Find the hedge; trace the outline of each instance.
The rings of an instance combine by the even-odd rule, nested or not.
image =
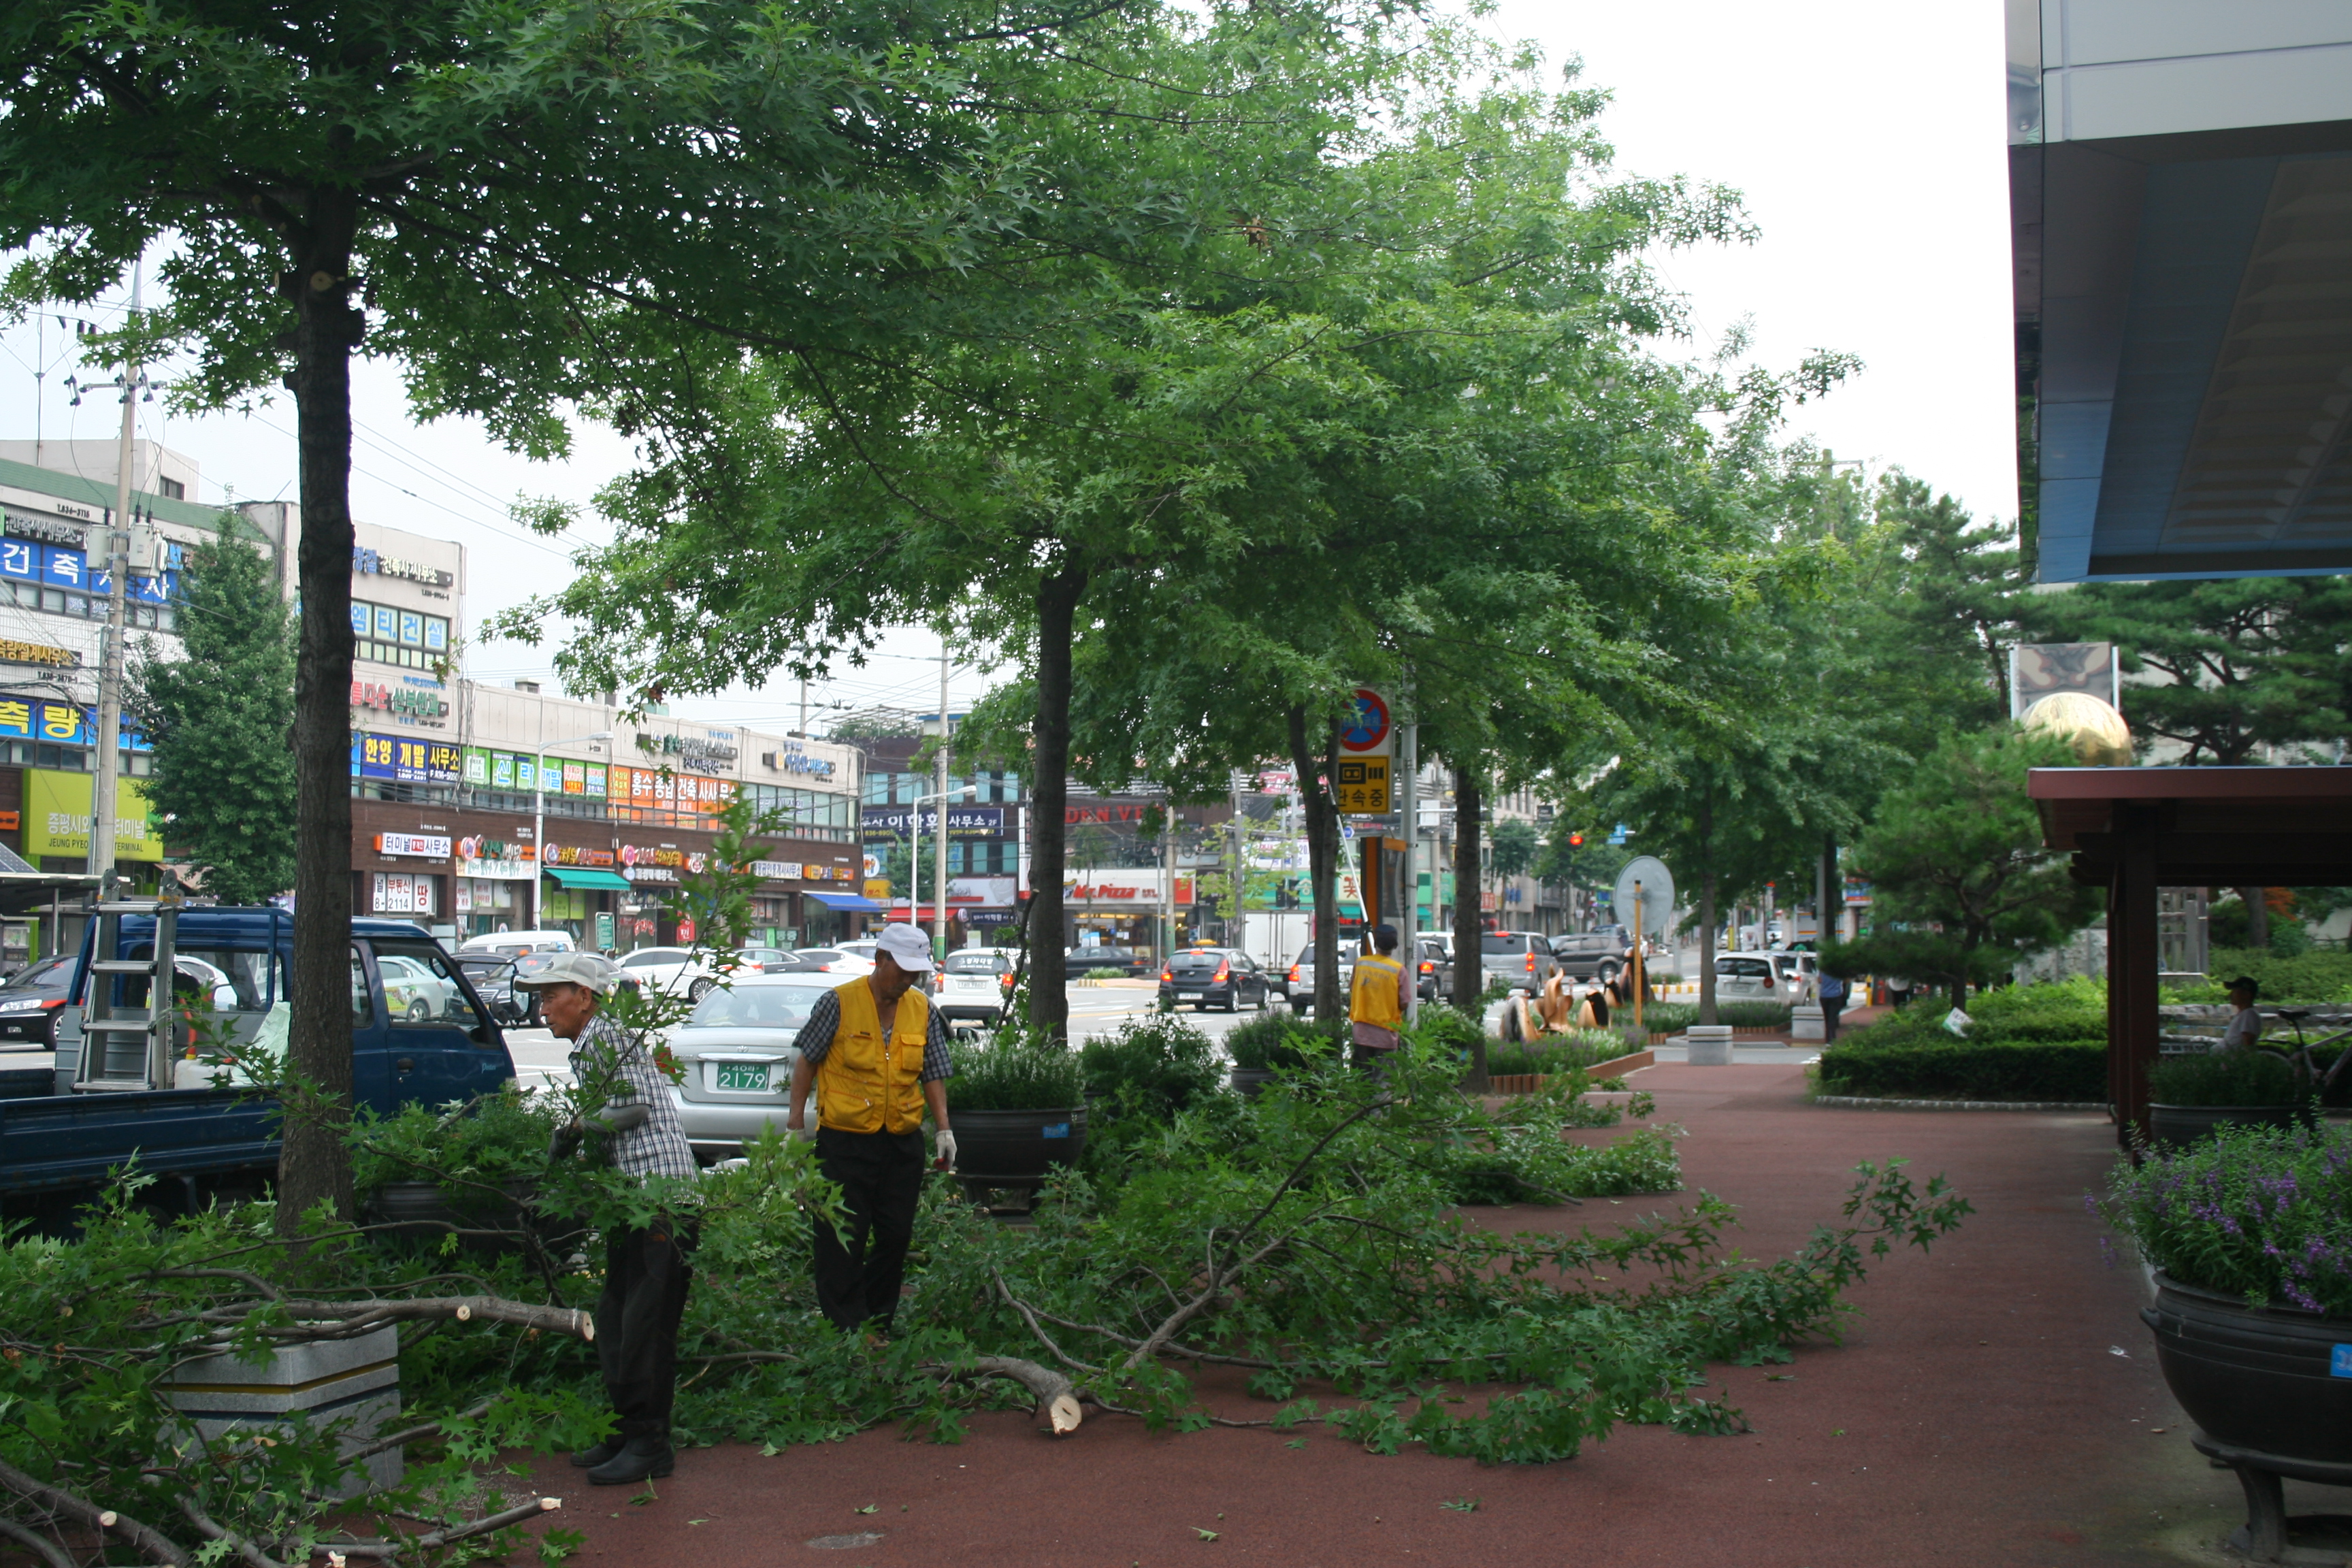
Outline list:
[[[1876,1043],[1874,1027],[1827,1047],[1819,1060],[1819,1084],[1823,1093],[1870,1097],[2103,1102],[2108,1099],[2105,1039],[2005,1043],[1948,1039],[1944,1044]]]

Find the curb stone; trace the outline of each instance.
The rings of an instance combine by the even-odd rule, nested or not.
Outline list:
[[[2105,1102],[2026,1101],[1985,1101],[1921,1099],[1877,1099],[1866,1097],[1822,1095],[1814,1097],[1809,1103],[1822,1106],[1858,1109],[1970,1111],[2106,1111],[2111,1108]]]

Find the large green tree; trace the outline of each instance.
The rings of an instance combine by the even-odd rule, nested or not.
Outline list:
[[[290,609],[278,591],[274,564],[250,543],[234,535],[238,520],[225,513],[219,534],[196,545],[181,574],[177,624],[184,657],[164,660],[151,639],[131,672],[125,707],[153,743],[153,772],[145,787],[152,808],[163,816],[166,845],[184,850],[203,875],[204,889],[226,904],[257,904],[294,887],[295,849],[286,829],[297,814],[296,762],[288,742],[294,718],[296,653]]]
[[[196,370],[174,389],[183,405],[222,406],[290,390],[299,427],[300,637],[293,748],[299,783],[291,1071],[278,1212],[289,1231],[320,1201],[349,1215],[352,1182],[339,1134],[352,1095],[347,994],[350,361],[355,351],[401,359],[420,413],[474,413],[517,447],[545,457],[564,449],[568,410],[591,404],[656,451],[675,450],[708,416],[703,344],[715,337],[850,374],[904,343],[1034,304],[1022,267],[1079,240],[1120,241],[1049,152],[1060,128],[1091,115],[1090,86],[1118,80],[1087,60],[1080,32],[1121,22],[1107,0],[1031,6],[989,0],[853,0],[815,12],[729,0],[618,9],[581,0],[509,8],[455,0],[299,0],[269,7],[170,0],[132,6],[23,0],[0,13],[0,247],[33,247],[8,279],[7,303],[92,300],[157,248],[165,301],[95,345],[110,357],[192,350]]]

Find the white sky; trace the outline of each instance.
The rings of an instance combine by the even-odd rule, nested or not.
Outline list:
[[[1619,0],[1499,0],[1490,26],[1499,37],[1533,39],[1555,64],[1580,55],[1584,81],[1615,95],[1601,121],[1626,172],[1723,183],[1741,191],[1763,237],[1755,246],[1664,256],[1660,269],[1693,303],[1693,355],[1712,353],[1724,330],[1746,318],[1757,363],[1786,368],[1817,347],[1861,355],[1865,373],[1825,401],[1797,410],[1792,426],[1876,471],[1897,465],[1954,493],[1980,516],[2014,516],[2001,14],[1994,4],[1900,5],[1820,0],[1782,7],[1701,0],[1629,5]],[[626,446],[604,430],[582,431],[572,461],[541,467],[503,452],[466,421],[412,426],[392,366],[355,365],[353,512],[363,520],[464,542],[469,552],[467,626],[569,578],[568,547],[530,537],[506,520],[506,506],[522,493],[584,501],[629,459]],[[141,434],[195,458],[205,479],[200,500],[294,498],[296,463],[289,399],[253,416],[167,421],[161,402],[143,405]],[[47,438],[110,438],[120,414],[110,396],[70,407],[60,379],[77,367],[53,321],[0,331],[0,435],[24,440],[35,435],[35,366],[47,371],[40,422]],[[824,729],[824,703],[937,706],[936,642],[911,629],[888,638],[883,658],[812,689],[813,728]],[[798,687],[785,680],[672,703],[680,714],[777,731],[797,723]],[[550,673],[550,652],[513,644],[475,645],[467,673],[494,682]],[[981,673],[959,668],[950,690],[959,709],[991,684]]]

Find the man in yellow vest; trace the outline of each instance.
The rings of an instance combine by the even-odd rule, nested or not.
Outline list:
[[[1371,936],[1376,952],[1357,956],[1351,986],[1350,1007],[1355,1061],[1360,1069],[1383,1076],[1389,1055],[1396,1049],[1410,993],[1411,973],[1408,965],[1394,956],[1400,940],[1395,926],[1384,923],[1375,927]]]
[[[873,973],[838,987],[817,1002],[798,1036],[787,1117],[787,1129],[805,1137],[804,1103],[813,1085],[817,1098],[816,1145],[821,1173],[841,1187],[845,1221],[840,1231],[820,1222],[813,1228],[814,1279],[820,1310],[845,1332],[871,1325],[887,1334],[899,1298],[926,1162],[921,1122],[927,1108],[936,1128],[940,1167],[952,1168],[956,1154],[943,1082],[952,1073],[945,1026],[916,983],[934,969],[929,940],[914,926],[892,923],[879,934]]]

